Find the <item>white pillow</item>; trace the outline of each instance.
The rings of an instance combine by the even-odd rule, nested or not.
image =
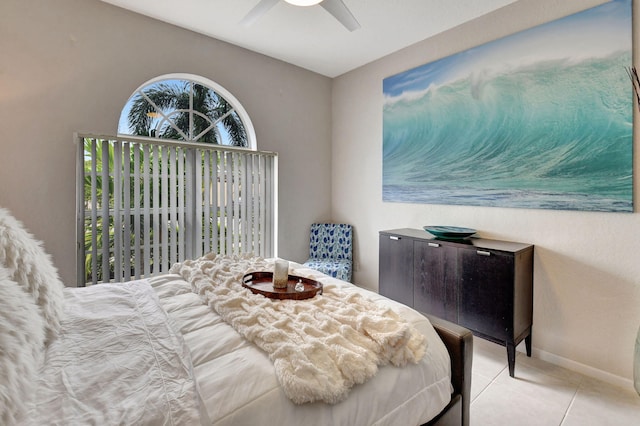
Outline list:
[[[34,391],[36,376],[44,355],[44,323],[38,307],[31,296],[18,284],[9,278],[9,272],[0,266],[0,424],[7,425],[19,424],[24,418]]]
[[[40,241],[35,240],[33,236],[25,230],[22,224],[11,215],[8,210],[0,208],[0,265],[7,269],[10,278],[23,287],[25,291],[32,295],[34,301],[40,308],[44,320],[45,334],[45,344],[50,343],[55,337],[59,329],[64,307],[63,285],[59,278],[58,273],[49,256],[44,250]]]

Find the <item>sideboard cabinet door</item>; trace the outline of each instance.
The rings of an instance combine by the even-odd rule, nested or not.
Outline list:
[[[404,236],[381,233],[379,237],[379,293],[384,296],[402,303],[411,307],[414,307],[413,258],[413,240]]]
[[[514,278],[514,258],[512,254],[507,255],[496,251],[472,248],[460,250],[458,254],[460,263],[459,300],[459,324],[472,330],[503,342],[513,340]]]
[[[454,247],[443,245],[436,241],[425,241],[415,240],[414,245],[414,309],[457,323],[458,319],[458,289],[457,256],[458,250]]]

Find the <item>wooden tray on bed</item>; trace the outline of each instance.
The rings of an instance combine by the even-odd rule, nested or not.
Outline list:
[[[288,275],[288,284],[286,288],[279,289],[273,287],[273,272],[252,272],[245,275],[242,281],[242,286],[249,289],[256,294],[260,294],[266,297],[274,299],[285,299],[302,300],[311,298],[318,294],[322,294],[323,287],[321,283],[311,279],[292,275]],[[301,281],[304,286],[304,291],[295,291],[295,285]]]

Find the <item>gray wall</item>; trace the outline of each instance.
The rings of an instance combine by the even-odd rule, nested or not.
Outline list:
[[[603,0],[522,0],[513,4],[334,79],[333,90],[332,210],[334,219],[354,224],[357,238],[355,253],[359,268],[355,273],[355,283],[374,290],[378,289],[378,234],[380,230],[407,227],[421,229],[423,225],[455,225],[476,228],[483,237],[535,243],[533,347],[536,356],[573,369],[630,387],[634,344],[640,320],[640,216],[636,213],[608,213],[389,203],[382,203],[382,80],[386,77],[542,23],[600,4]],[[639,176],[635,175],[635,199],[638,200]],[[636,141],[635,162],[637,168],[638,150]]]
[[[331,79],[232,45],[138,15],[96,0],[1,0],[0,12],[0,206],[10,209],[44,245],[53,258],[66,285],[75,285],[75,155],[74,132],[115,135],[121,110],[135,89],[153,77],[171,73],[192,73],[211,79],[230,91],[246,109],[256,130],[258,149],[279,152],[279,256],[303,262],[308,254],[308,233],[311,222],[330,218],[330,113]]]

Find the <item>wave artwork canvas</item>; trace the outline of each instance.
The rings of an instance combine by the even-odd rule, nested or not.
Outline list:
[[[462,52],[384,79],[383,142],[383,201],[419,203],[624,212],[633,212],[633,88],[628,72],[632,59],[631,0],[615,0],[599,6]]]

